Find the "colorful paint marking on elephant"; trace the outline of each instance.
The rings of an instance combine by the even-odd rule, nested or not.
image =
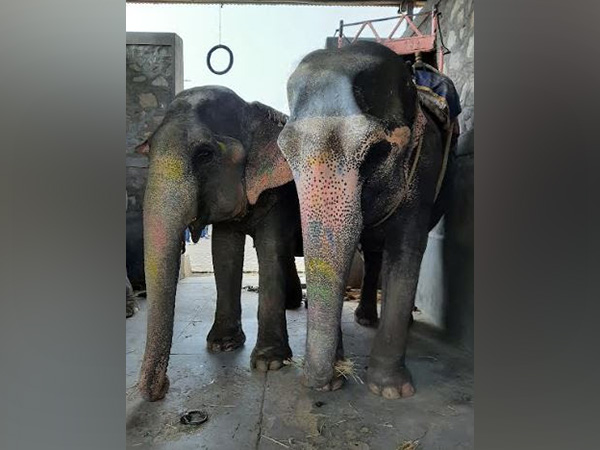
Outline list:
[[[360,42],[340,49],[319,50],[311,53],[302,60],[288,81],[288,97],[291,115],[279,138],[279,144],[292,170],[299,194],[306,265],[309,315],[305,369],[307,385],[320,389],[336,389],[342,385],[334,370],[335,361],[343,356],[340,322],[345,282],[358,242],[372,267],[379,269],[383,250],[383,298],[381,319],[371,355],[368,374],[370,390],[391,399],[411,395],[414,391],[410,374],[405,365],[406,342],[420,265],[436,197],[436,183],[442,168],[441,130],[434,118],[420,108],[411,72],[401,57],[382,45],[369,42]],[[369,313],[377,317],[376,308]]]
[[[247,103],[229,89],[218,86],[206,86],[185,90],[178,94],[168,109],[164,119],[147,143],[140,146],[150,157],[149,177],[144,200],[144,229],[146,281],[149,306],[146,346],[138,385],[143,398],[153,401],[164,397],[169,387],[167,372],[173,331],[175,301],[184,230],[190,228],[193,240],[197,242],[201,230],[208,224],[213,224],[212,249],[217,291],[217,305],[213,326],[207,338],[207,345],[210,351],[231,351],[244,344],[245,336],[241,326],[241,305],[240,300],[245,239],[247,235],[253,236],[258,255],[260,276],[258,337],[251,358],[251,365],[260,370],[275,370],[283,366],[283,361],[292,355],[288,342],[285,309],[300,307],[302,293],[293,258],[301,244],[299,205],[291,171],[277,145],[277,138],[286,120],[286,116],[261,103]]]

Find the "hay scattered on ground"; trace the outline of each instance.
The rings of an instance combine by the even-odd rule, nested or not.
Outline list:
[[[335,371],[338,376],[342,376],[346,379],[351,379],[360,384],[364,384],[364,381],[357,375],[354,361],[349,358],[344,359],[336,361],[334,368]],[[303,357],[299,357],[297,358],[291,358],[283,361],[284,365],[288,365],[293,366],[301,370],[305,362]]]
[[[398,448],[398,450],[415,450],[418,448],[419,444],[419,440],[414,440],[412,441],[406,441],[401,444]]]
[[[352,288],[349,286],[347,286],[346,289],[344,296],[344,301],[360,301],[361,299],[361,289],[359,288]],[[379,288],[377,291],[377,302],[380,302],[382,297],[382,292]]]

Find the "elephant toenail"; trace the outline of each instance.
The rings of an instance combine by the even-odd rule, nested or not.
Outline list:
[[[269,365],[269,370],[277,370],[281,368],[283,364],[282,363],[281,361],[277,360],[273,361],[271,361]]]
[[[397,399],[401,396],[399,390],[394,387],[385,387],[382,391],[382,396],[387,399]]]
[[[414,395],[415,390],[413,386],[409,383],[406,383],[402,385],[401,392],[402,397],[409,397],[413,395]]]

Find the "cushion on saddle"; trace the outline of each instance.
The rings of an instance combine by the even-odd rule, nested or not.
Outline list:
[[[421,70],[417,69],[414,74],[415,84],[419,87],[423,87],[428,89],[419,89],[420,96],[427,94],[428,90],[445,100],[446,108],[444,108],[440,99],[432,95],[427,95],[427,103],[437,104],[440,109],[447,109],[451,120],[457,117],[461,111],[460,99],[455,87],[451,79],[445,75],[427,70]]]

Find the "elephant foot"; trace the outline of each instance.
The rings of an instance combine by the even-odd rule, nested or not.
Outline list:
[[[211,329],[207,337],[207,347],[209,351],[217,353],[220,352],[227,352],[232,351],[240,347],[245,343],[246,338],[240,324],[234,329],[222,327],[215,323]]]
[[[170,384],[168,376],[166,375],[152,377],[143,373],[138,384],[138,389],[143,399],[150,402],[158,401],[164,398],[169,388]]]
[[[303,376],[301,382],[305,387],[311,388],[317,391],[334,391],[339,389],[343,386],[345,379],[341,371],[335,369],[335,365],[329,370],[318,373],[310,368],[305,364]],[[338,358],[338,362],[343,360],[343,356]]]
[[[131,317],[138,311],[139,311],[139,307],[135,298],[131,298],[126,300],[126,318],[130,318]]]
[[[376,328],[379,322],[377,312],[377,310],[370,310],[363,308],[359,305],[355,311],[354,315],[355,317],[355,321],[359,324],[366,327]]]
[[[394,399],[410,397],[415,393],[411,375],[409,371],[406,367],[397,368],[392,370],[374,366],[368,368],[367,377],[367,383],[370,391],[387,399]]]
[[[323,392],[334,391],[340,389],[343,385],[345,379],[341,376],[337,376],[333,378],[328,382],[323,385],[319,384],[320,383],[315,384],[309,380],[309,378],[305,375],[302,381],[302,384],[307,387],[309,387],[317,391]]]
[[[279,345],[275,346],[271,345],[263,345],[257,344],[251,355],[251,368],[256,369],[261,372],[264,372],[278,370],[284,366],[284,362],[292,357],[292,352],[290,348],[287,344],[284,346]]]

